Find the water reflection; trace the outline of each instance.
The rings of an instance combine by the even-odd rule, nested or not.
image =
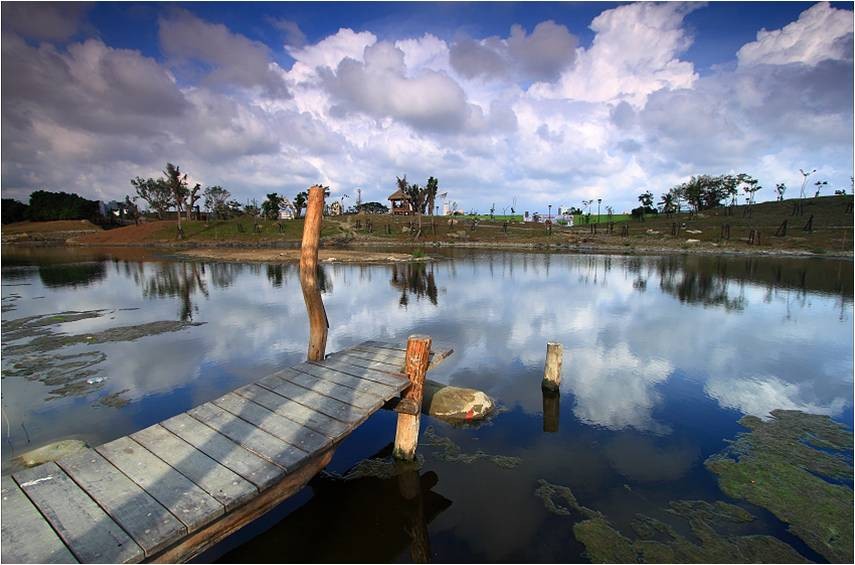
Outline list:
[[[388,458],[392,444],[340,476],[323,473],[309,483],[312,493],[311,499],[247,545],[223,556],[219,561],[249,563],[314,562],[329,563],[333,562],[378,563],[398,562],[404,554],[410,562],[423,563],[432,561],[428,525],[452,505],[452,501],[434,491],[440,479],[435,472],[420,473],[417,466],[396,467]],[[370,467],[366,472],[360,467]]]
[[[402,292],[399,301],[400,307],[406,307],[409,303],[409,296],[413,294],[417,300],[426,296],[432,305],[437,306],[437,288],[435,280],[433,263],[407,263],[402,265],[396,264],[391,265],[392,275],[390,284]]]
[[[454,346],[456,354],[431,375],[435,380],[482,389],[509,408],[537,418],[538,429],[553,428],[552,415],[564,411],[553,435],[562,435],[571,422],[613,432],[624,430],[664,439],[676,435],[671,405],[688,383],[697,383],[690,398],[712,401],[722,410],[764,416],[773,408],[801,409],[842,418],[852,411],[852,261],[725,257],[635,257],[455,251],[439,262],[389,265],[324,265],[320,277],[330,324],[329,352],[369,339],[402,341],[413,332],[430,334],[436,343]],[[107,378],[97,388],[71,387],[47,407],[57,385],[14,377],[13,359],[3,359],[4,408],[30,431],[26,434],[15,425],[6,440],[11,452],[31,442],[52,441],[60,431],[106,441],[226,392],[304,357],[306,338],[305,311],[294,265],[179,262],[94,250],[67,250],[68,255],[28,250],[19,256],[4,249],[3,283],[25,285],[3,288],[3,321],[70,310],[106,309],[108,315],[56,324],[56,333],[92,335],[114,328],[171,320],[207,323],[180,331],[88,346],[84,343],[58,351],[63,355],[99,352],[98,374]],[[565,344],[562,402],[553,408],[540,392],[544,343],[550,339]],[[40,276],[39,267],[77,269],[78,264],[102,266],[97,285],[51,286]],[[91,406],[118,394],[128,404],[105,412]]]
[[[198,304],[194,309],[193,300],[194,296],[198,293],[207,298],[209,295],[204,263],[186,262],[158,263],[154,273],[136,279],[142,288],[144,297],[152,298],[179,297],[180,303],[178,319],[182,321],[192,321],[194,313],[198,311]]]

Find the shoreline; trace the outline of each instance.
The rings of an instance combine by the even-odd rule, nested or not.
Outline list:
[[[332,262],[364,263],[379,262],[402,262],[425,259],[390,251],[387,255],[394,258],[389,260],[371,255],[365,248],[408,248],[429,250],[434,249],[465,249],[509,251],[564,252],[583,254],[636,255],[712,255],[758,257],[855,259],[852,252],[833,252],[817,253],[812,251],[796,249],[743,249],[704,243],[677,247],[673,246],[628,244],[614,244],[595,242],[545,242],[478,242],[436,241],[424,242],[359,238],[345,241],[335,237],[328,237],[321,240],[321,251],[333,256]],[[244,254],[264,254],[262,250],[282,252],[286,251],[297,252],[300,247],[300,241],[278,240],[248,242],[234,241],[197,242],[143,242],[88,243],[71,240],[31,241],[4,242],[2,247],[6,247],[133,248],[174,251],[175,255],[188,258],[206,258],[231,261],[254,261],[269,262],[283,260],[271,255],[268,259],[232,258]],[[369,257],[358,258],[352,255],[356,252],[367,253]],[[332,253],[335,249],[342,258],[337,261]],[[204,253],[216,249],[217,253]],[[296,260],[286,257],[285,261]]]

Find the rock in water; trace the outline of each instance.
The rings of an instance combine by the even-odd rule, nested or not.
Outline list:
[[[474,389],[457,387],[445,385],[426,379],[425,384],[422,410],[432,416],[448,420],[459,421],[471,421],[484,419],[494,408],[494,401],[483,392]]]
[[[69,455],[86,449],[89,446],[84,442],[80,440],[61,440],[24,453],[16,458],[25,466],[32,467],[48,462],[57,460]]]

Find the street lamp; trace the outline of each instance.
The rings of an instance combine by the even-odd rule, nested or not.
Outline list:
[[[598,205],[598,210],[597,223],[599,223],[600,217],[600,206],[602,199],[603,198],[599,198],[597,199]]]
[[[805,170],[799,169],[804,178],[800,193],[800,198],[804,198],[805,193],[804,193],[806,185],[807,179],[810,175],[816,172],[816,168],[808,172],[803,171]]]
[[[548,206],[549,211],[548,216],[549,221],[551,222],[551,210],[552,206],[550,203]]]

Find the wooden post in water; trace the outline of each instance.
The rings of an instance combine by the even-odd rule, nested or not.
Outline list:
[[[414,460],[418,441],[421,407],[423,399],[423,391],[425,376],[428,368],[431,344],[431,338],[426,336],[414,335],[409,337],[405,355],[405,372],[411,384],[409,388],[403,393],[401,404],[407,407],[406,414],[403,410],[398,413],[396,434],[393,452],[393,456],[397,459],[408,461]]]
[[[563,347],[561,343],[555,342],[547,342],[547,352],[545,364],[544,375],[542,382],[542,389],[549,391],[557,392],[559,388],[561,376],[561,369],[563,358]]]
[[[318,283],[318,252],[324,204],[324,188],[316,185],[308,189],[308,196],[301,247],[300,266],[300,280],[309,319],[310,329],[307,361],[320,361],[324,359],[328,328],[328,322]]]

